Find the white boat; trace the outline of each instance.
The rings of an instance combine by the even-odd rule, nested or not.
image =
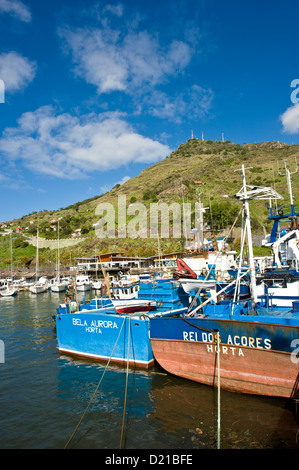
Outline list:
[[[33,285],[29,287],[30,292],[34,294],[36,294],[44,292],[48,290],[48,281],[46,277],[40,277],[42,278],[38,279],[38,228],[37,231],[37,245],[36,264],[36,281]]]
[[[0,291],[1,295],[1,296],[5,297],[9,297],[17,295],[18,291],[18,289],[14,287],[7,287],[7,289],[3,290]]]
[[[110,287],[110,291],[111,295],[114,299],[125,300],[137,299],[138,297],[139,285],[137,284],[130,284],[132,285],[122,286],[114,286]]]
[[[12,232],[10,232],[10,242],[11,262],[11,279],[6,279],[6,280],[2,286],[1,292],[1,296],[5,297],[9,297],[14,296],[18,293],[18,287],[14,285],[13,284],[13,259],[12,240]]]
[[[34,284],[34,282],[32,281],[25,281],[23,285],[23,290],[29,290],[31,286],[35,285]]]
[[[205,279],[204,277],[200,278],[196,279],[188,279],[180,278],[179,281],[182,286],[185,292],[189,294],[193,291],[197,292],[200,289],[206,292],[207,291],[211,293],[217,292],[216,291],[216,280],[214,279]]]
[[[90,290],[91,288],[91,282],[88,276],[84,275],[80,275],[76,277],[76,288],[78,292],[85,292]]]
[[[36,294],[48,291],[48,287],[47,284],[42,284],[37,282],[32,286],[30,286],[30,292]]]
[[[54,292],[61,292],[65,291],[69,283],[69,280],[64,279],[54,278],[55,279],[51,279],[48,286],[51,291]]]
[[[271,305],[279,307],[292,307],[295,300],[299,301],[299,280],[294,279],[294,280],[289,282],[285,279],[267,279],[263,280],[261,284],[257,286],[257,296],[258,300],[263,300],[267,294],[269,297],[270,302],[271,300]]]
[[[137,312],[148,312],[156,308],[156,301],[152,300],[138,299],[113,299],[112,297],[112,302],[114,307],[119,314],[125,314]]]
[[[58,241],[57,253],[58,257],[57,260],[57,269],[58,273],[57,278],[53,279],[50,283],[49,288],[50,288],[52,292],[61,292],[65,291],[66,287],[67,284],[63,281],[60,278],[60,254],[59,239],[60,241],[59,234],[60,230],[59,221],[61,219],[58,219],[58,236],[57,243]]]
[[[50,287],[52,292],[62,292],[66,290],[66,284],[61,281],[57,280],[54,280],[56,281],[49,285],[51,286]]]
[[[103,282],[101,281],[96,281],[92,282],[92,283],[91,287],[96,290],[100,290],[103,286]]]

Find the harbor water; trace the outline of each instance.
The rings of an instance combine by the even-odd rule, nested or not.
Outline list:
[[[48,292],[36,295],[21,291],[15,298],[0,298],[0,338],[4,345],[4,359],[0,366],[1,379],[0,384],[0,445],[1,449],[64,449],[84,413],[103,375],[102,381],[96,394],[77,431],[67,446],[72,449],[119,449],[122,435],[122,449],[217,449],[217,416],[218,410],[217,389],[191,382],[169,375],[157,366],[147,371],[128,369],[112,365],[105,369],[105,364],[82,360],[60,355],[57,349],[54,316],[58,303],[63,302],[64,294]],[[299,449],[299,405],[284,399],[270,398],[237,394],[221,391],[221,449]],[[87,293],[85,299],[91,297],[92,293]]]

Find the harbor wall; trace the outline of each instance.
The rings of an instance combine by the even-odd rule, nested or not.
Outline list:
[[[50,240],[43,238],[38,237],[38,244],[39,248],[43,248],[56,249],[57,251],[58,244],[58,240],[56,239],[52,239]],[[66,239],[61,239],[59,240],[59,244],[60,248],[65,248],[71,246],[73,246],[85,240],[85,238],[70,238]],[[33,246],[37,246],[37,241],[36,237],[24,237],[28,243],[32,244]]]

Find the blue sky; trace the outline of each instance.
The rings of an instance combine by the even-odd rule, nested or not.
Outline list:
[[[296,0],[231,1],[209,0],[134,1],[52,0],[0,0],[0,78],[5,88],[4,102],[0,102],[0,182],[1,200],[0,221],[10,220],[43,209],[54,210],[106,192],[115,185],[139,174],[142,169],[166,157],[194,133],[194,137],[215,140],[227,139],[239,144],[264,141],[277,141],[299,144],[299,94],[298,39],[298,24],[299,6]]]

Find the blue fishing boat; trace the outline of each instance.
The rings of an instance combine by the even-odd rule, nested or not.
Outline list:
[[[159,314],[166,315],[174,312],[181,313],[187,310],[189,303],[189,297],[177,282],[168,280],[159,280],[141,284],[137,295],[141,298],[156,302],[156,308],[147,314],[136,312],[132,314],[121,315],[117,313],[109,298],[94,299],[89,303],[84,303],[72,313],[71,304],[59,304],[55,317],[58,347],[61,353],[85,357],[95,360],[111,360],[111,362],[125,363],[129,362],[130,365],[147,368],[155,364],[149,337],[149,317]]]
[[[231,302],[209,305],[199,314],[163,317],[155,317],[150,319],[150,338],[154,355],[160,366],[170,373],[187,379],[214,386],[217,382],[218,371],[217,360],[220,353],[220,376],[221,388],[236,392],[293,398],[299,398],[299,306],[286,310],[272,310],[254,309],[251,303],[243,301],[235,305],[235,311],[233,315]],[[216,341],[219,333],[219,343]]]
[[[299,302],[294,299],[292,307],[284,308],[260,304],[257,300],[256,277],[253,255],[249,208],[249,199],[267,199],[279,197],[277,193],[269,188],[246,186],[244,165],[242,165],[243,187],[236,195],[243,203],[249,250],[249,266],[251,299],[236,302],[232,301],[210,303],[206,301],[181,316],[157,317],[150,319],[150,338],[155,359],[168,372],[187,379],[214,386],[218,383],[220,387],[231,391],[263,395],[298,398],[299,394]]]

